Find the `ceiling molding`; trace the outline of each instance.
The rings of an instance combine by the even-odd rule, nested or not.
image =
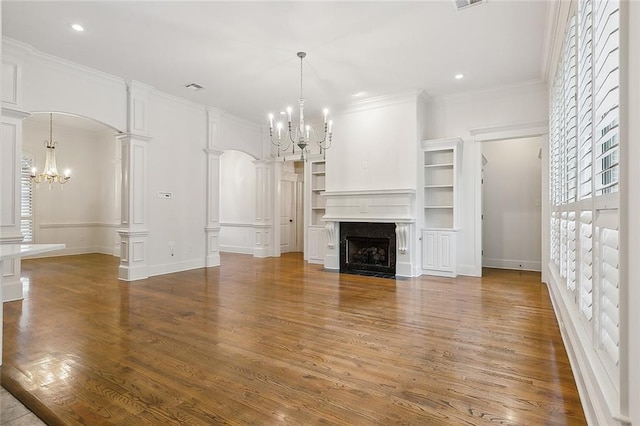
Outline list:
[[[531,80],[531,81],[523,83],[507,85],[474,91],[463,92],[451,95],[432,97],[430,102],[441,104],[461,102],[466,102],[470,99],[474,99],[480,97],[492,96],[501,93],[519,91],[523,91],[542,90],[547,91],[547,85],[541,80]]]
[[[67,60],[38,50],[28,44],[15,40],[3,36],[3,57],[5,54],[4,50],[7,46],[10,52],[18,55],[21,54],[26,61],[30,58],[41,62],[54,68],[68,72],[73,71],[84,77],[90,77],[95,81],[106,83],[126,89],[126,81],[122,78]]]
[[[395,105],[407,103],[414,103],[425,96],[426,92],[423,90],[412,90],[403,92],[373,97],[351,102],[336,109],[336,114],[342,114],[367,111],[379,108],[383,108]]]

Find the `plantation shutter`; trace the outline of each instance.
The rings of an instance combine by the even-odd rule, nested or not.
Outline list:
[[[33,236],[33,187],[30,176],[33,165],[33,158],[27,155],[22,155],[21,162],[21,215],[20,230],[24,237],[23,242],[30,243],[34,241]]]
[[[584,318],[591,322],[593,314],[593,264],[592,211],[583,211],[580,215],[580,281],[580,310]]]
[[[577,94],[578,108],[578,161],[579,199],[591,198],[592,194],[592,145],[593,141],[592,134],[593,94],[592,73],[592,4],[591,0],[584,0],[578,3],[578,71],[578,90]]]
[[[576,201],[577,183],[577,107],[576,96],[577,88],[576,55],[576,33],[575,16],[570,21],[565,43],[564,84],[564,107],[565,151],[563,158],[564,191],[563,202],[567,203]]]
[[[618,128],[619,116],[619,7],[616,1],[595,1],[594,6],[594,49],[595,55],[594,62],[595,124],[595,185],[596,195],[605,194],[618,191],[618,182],[619,174],[618,157],[619,133]]]

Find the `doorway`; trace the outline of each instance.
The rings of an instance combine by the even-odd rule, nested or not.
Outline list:
[[[280,186],[281,190],[280,203],[280,253],[299,252],[303,252],[304,242],[303,213],[303,177],[304,163],[300,161],[286,161],[281,169],[281,177]]]
[[[541,154],[543,138],[538,137],[483,141],[482,146],[482,169],[481,173],[482,197],[482,267],[535,271],[542,271],[542,167]]]

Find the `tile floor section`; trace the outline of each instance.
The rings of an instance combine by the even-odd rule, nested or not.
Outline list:
[[[31,412],[8,392],[4,388],[0,387],[0,426],[41,426],[46,424],[40,420],[40,419]]]

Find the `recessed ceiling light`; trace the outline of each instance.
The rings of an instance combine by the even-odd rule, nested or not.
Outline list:
[[[463,78],[464,78],[464,74],[458,73],[460,74],[456,74],[454,77],[454,78],[459,80]]]
[[[366,93],[363,91],[355,91],[357,92],[352,92],[352,96],[355,97],[359,97],[364,95]]]
[[[74,24],[70,24],[70,27],[74,30],[78,32],[80,32],[84,31],[84,27],[82,25],[75,23]]]

